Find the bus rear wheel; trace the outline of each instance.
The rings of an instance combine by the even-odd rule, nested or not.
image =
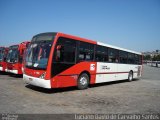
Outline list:
[[[77,82],[78,86],[77,84],[78,89],[83,90],[83,89],[87,89],[89,84],[89,77],[86,73],[82,73],[79,77],[78,80],[78,84]]]
[[[133,79],[133,73],[134,72],[130,71],[128,76],[128,80],[130,83]]]

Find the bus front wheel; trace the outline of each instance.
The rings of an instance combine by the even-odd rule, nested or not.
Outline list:
[[[89,76],[85,73],[83,73],[79,76],[78,81],[78,86],[77,84],[78,88],[78,89],[83,90],[83,89],[87,89],[89,84]]]

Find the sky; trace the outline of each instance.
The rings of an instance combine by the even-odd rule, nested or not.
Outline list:
[[[8,46],[22,42],[27,40],[31,40],[34,35],[45,32],[60,32],[77,36],[105,43],[124,48],[140,52],[151,51],[159,49],[160,51],[160,0],[0,0],[0,46]]]

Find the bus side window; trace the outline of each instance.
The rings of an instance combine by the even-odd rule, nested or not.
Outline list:
[[[79,59],[83,60],[84,58],[84,54],[79,54]]]
[[[81,42],[79,44],[79,48],[78,61],[86,61],[84,60],[88,61],[92,61],[94,58],[94,45],[89,43]]]
[[[118,51],[118,50],[111,48],[109,48],[108,51],[108,56],[109,62],[114,62],[118,63],[119,62]]]
[[[139,55],[135,54],[135,64],[139,64]]]
[[[124,51],[119,51],[119,62],[122,63],[126,63],[127,64],[128,57],[128,53]]]
[[[75,63],[75,59],[76,47],[76,41],[66,38],[60,37],[58,40],[56,47],[54,61],[59,62],[71,63]]]
[[[141,65],[142,63],[142,58],[143,56],[142,55],[138,55],[139,57],[139,63],[137,64]]]
[[[96,48],[95,56],[95,60],[98,62],[104,62],[108,61],[108,48],[106,47],[97,45]]]
[[[135,64],[135,55],[132,53],[128,53],[128,64]]]

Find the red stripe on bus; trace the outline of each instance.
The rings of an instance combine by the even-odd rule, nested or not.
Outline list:
[[[103,72],[99,73],[95,73],[98,74],[119,74],[128,73],[130,72]],[[137,73],[137,71],[132,72],[135,73]]]
[[[92,74],[90,75],[101,74],[117,74],[130,73],[128,72],[103,72],[99,73]],[[78,74],[59,74],[61,75],[56,75],[59,76],[78,76]],[[134,73],[137,73],[137,71],[134,71]]]

